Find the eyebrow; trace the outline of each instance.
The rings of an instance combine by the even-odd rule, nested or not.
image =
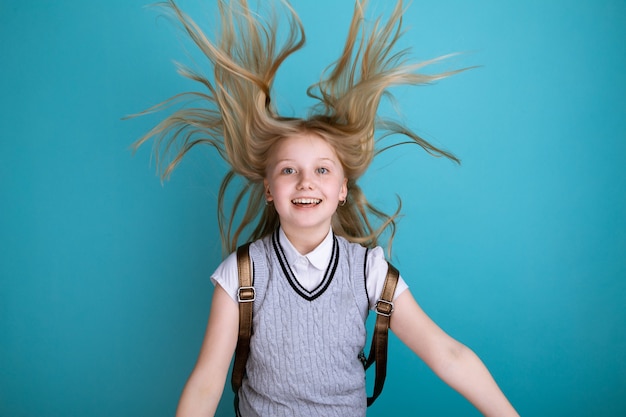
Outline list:
[[[329,162],[333,164],[336,164],[336,161],[329,157],[320,157],[322,158],[317,158],[318,161],[325,161]],[[275,162],[276,164],[286,162],[294,162],[297,160],[290,158],[282,158],[284,159],[280,159]]]

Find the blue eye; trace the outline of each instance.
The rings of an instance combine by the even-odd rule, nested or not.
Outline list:
[[[317,173],[322,174],[327,174],[329,172],[327,168],[321,167],[317,169]]]
[[[292,168],[288,168],[290,167],[286,168],[283,168],[281,171],[281,173],[286,174],[292,174],[296,171]]]

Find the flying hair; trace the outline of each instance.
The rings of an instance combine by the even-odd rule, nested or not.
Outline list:
[[[389,87],[426,84],[459,72],[464,69],[429,75],[418,73],[423,68],[447,57],[442,57],[419,63],[408,63],[408,49],[396,50],[397,41],[402,35],[403,1],[398,0],[388,19],[380,17],[368,24],[364,16],[368,0],[356,0],[347,38],[341,56],[324,71],[319,81],[308,88],[307,95],[316,101],[305,118],[281,117],[272,98],[272,89],[277,71],[286,58],[303,47],[306,39],[302,22],[287,0],[274,0],[266,18],[251,8],[246,0],[217,0],[220,23],[216,40],[209,39],[196,23],[180,9],[173,0],[161,4],[169,10],[210,63],[213,71],[211,78],[186,66],[178,65],[179,74],[203,85],[203,90],[181,93],[141,113],[150,113],[183,104],[132,145],[136,149],[153,138],[157,169],[163,179],[167,179],[188,152],[198,145],[210,145],[227,162],[229,169],[222,180],[218,195],[218,221],[224,253],[232,252],[244,240],[256,240],[274,231],[280,223],[274,205],[266,205],[263,184],[269,152],[279,140],[301,133],[315,134],[330,144],[335,150],[348,180],[348,197],[345,205],[339,206],[332,220],[333,232],[351,241],[370,247],[378,245],[383,233],[388,232],[387,250],[390,254],[401,202],[394,214],[389,215],[370,204],[357,182],[377,154],[398,145],[416,144],[432,155],[460,162],[454,155],[429,143],[403,124],[377,115],[383,96],[390,96]],[[234,192],[234,200],[226,198]]]

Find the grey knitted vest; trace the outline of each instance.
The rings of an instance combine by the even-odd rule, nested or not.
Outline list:
[[[338,416],[365,416],[366,408],[365,375],[363,365],[359,358],[366,341],[365,321],[368,313],[368,302],[364,274],[367,249],[334,235],[332,256],[321,284],[311,292],[299,285],[286,261],[277,233],[263,240],[262,250],[249,250],[253,265],[256,299],[254,303],[253,330],[250,353],[246,366],[246,375],[239,393],[240,398],[239,411],[242,417],[264,416]]]

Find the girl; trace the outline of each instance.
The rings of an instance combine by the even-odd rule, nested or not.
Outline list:
[[[359,355],[365,344],[365,318],[380,296],[388,267],[378,238],[388,230],[390,248],[398,212],[390,216],[370,205],[357,183],[377,152],[402,143],[415,143],[432,154],[458,161],[452,154],[433,146],[401,124],[376,116],[379,102],[390,86],[426,83],[453,74],[421,75],[415,71],[430,62],[410,66],[404,63],[405,51],[393,51],[401,32],[402,0],[385,22],[380,18],[367,28],[364,23],[365,0],[357,0],[345,47],[340,57],[307,92],[318,101],[307,118],[282,118],[271,99],[273,79],[282,61],[304,45],[305,37],[301,22],[286,0],[265,20],[243,0],[218,0],[221,26],[219,40],[211,41],[171,0],[168,5],[189,35],[213,65],[212,80],[189,68],[179,68],[180,73],[204,85],[206,92],[185,93],[174,98],[205,102],[205,106],[178,109],[135,144],[139,146],[151,137],[156,140],[157,160],[166,178],[189,150],[197,144],[211,144],[231,166],[220,187],[218,218],[224,248],[232,253],[244,231],[251,228],[249,253],[254,267],[255,290],[253,335],[237,412],[241,416],[365,416],[366,409],[364,370]],[[391,318],[391,330],[442,378],[488,416],[517,416],[478,356],[442,331],[419,307],[401,277],[394,295],[395,309]],[[207,330],[198,361],[183,391],[178,408],[178,416],[213,416],[220,399],[238,337],[239,312],[237,302],[238,281],[236,255],[230,254],[211,277],[216,285]],[[226,192],[236,185],[235,177],[243,179],[229,215],[225,209]],[[409,142],[395,142],[377,148],[375,144],[396,134],[405,136]],[[240,207],[245,207],[239,225],[233,224]],[[281,14],[288,24],[286,32],[279,31]]]

